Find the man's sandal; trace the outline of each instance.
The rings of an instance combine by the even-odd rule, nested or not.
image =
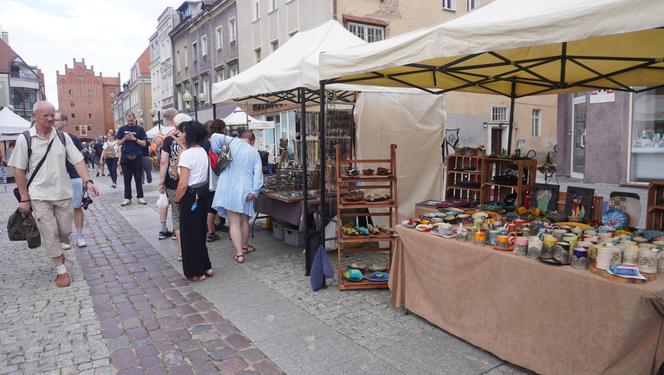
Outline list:
[[[70,285],[71,281],[68,273],[64,273],[62,274],[58,274],[55,279],[55,282],[58,287],[67,287]]]
[[[243,262],[244,264],[244,255],[235,255],[233,259],[238,263],[242,264]]]
[[[257,249],[251,245],[247,245],[247,246],[242,248],[245,254],[253,252]]]

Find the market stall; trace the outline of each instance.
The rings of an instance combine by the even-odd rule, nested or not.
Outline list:
[[[563,212],[542,210],[537,206],[558,202],[551,191],[533,192],[531,164],[518,162],[524,158],[516,153],[507,158],[479,154],[477,149],[472,164],[457,166],[460,173],[479,175],[474,179],[461,180],[467,190],[476,189],[478,194],[435,203],[433,212],[402,222],[411,228],[396,226],[400,244],[391,264],[390,284],[395,305],[403,305],[435,324],[514,363],[544,373],[562,374],[625,373],[656,373],[664,361],[662,301],[664,297],[663,267],[664,232],[640,231],[624,226],[630,220],[619,208],[601,215],[602,226],[591,212],[598,209],[592,189],[567,191]],[[532,95],[607,89],[637,93],[664,85],[664,2],[649,0],[564,0],[553,3],[522,0],[498,0],[455,20],[365,46],[321,53],[321,91],[329,84],[349,84],[416,88],[432,94],[460,91],[506,95],[512,100],[509,118],[512,123],[515,99]],[[503,168],[495,164],[510,164],[510,173],[495,173]],[[513,192],[515,186],[527,183],[530,189]],[[492,193],[503,188],[513,190],[505,195]],[[495,195],[504,195],[497,203]]]

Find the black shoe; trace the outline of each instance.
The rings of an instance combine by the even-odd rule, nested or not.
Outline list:
[[[160,231],[158,235],[158,239],[164,239],[168,237],[170,237],[174,234],[170,231],[168,230],[166,231]]]
[[[219,234],[218,236],[215,232],[214,234],[207,234],[207,242],[213,242],[220,239]]]

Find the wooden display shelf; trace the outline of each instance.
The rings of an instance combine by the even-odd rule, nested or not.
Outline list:
[[[664,205],[661,204],[664,202],[664,181],[654,181],[649,184],[648,191],[646,218],[646,229],[664,231]]]
[[[340,146],[336,147],[336,174],[337,217],[378,216],[388,219],[390,230],[397,223],[398,215],[396,157],[396,145],[392,144],[390,148],[390,159],[376,159],[344,160],[340,159]],[[340,290],[387,288],[387,282],[377,282],[365,280],[354,282],[346,280],[342,277],[345,270],[342,265],[342,258],[344,254],[362,253],[385,253],[389,255],[388,268],[387,273],[389,273],[389,267],[398,236],[394,234],[385,235],[345,236],[342,232],[343,221],[341,219],[337,226],[338,258],[338,277]],[[381,164],[389,164],[391,175],[351,176],[341,176],[343,166],[349,165],[366,164],[372,163]],[[364,201],[352,202],[343,201],[342,197],[347,191],[356,189],[381,190],[388,194],[391,198],[385,201],[371,202]],[[382,248],[377,246],[381,243],[389,243],[389,247]],[[353,186],[357,183],[366,183],[361,186]]]
[[[467,199],[479,201],[481,196],[483,163],[485,156],[450,155],[447,160],[447,173],[445,181],[445,199]],[[478,184],[479,186],[460,185],[457,183],[463,180],[472,182]],[[472,168],[469,172],[462,170]]]
[[[351,281],[341,278],[340,277],[339,284],[339,290],[364,289],[384,289],[388,288],[388,281],[381,281],[379,282],[366,280],[356,281]]]
[[[506,193],[516,193],[516,199],[515,204],[519,207],[524,205],[524,197],[527,192],[532,192],[536,180],[537,164],[537,160],[531,159],[520,159],[489,157],[483,158],[482,175],[482,192],[480,201],[482,204],[493,201],[501,201]],[[513,169],[516,168],[516,184],[503,184],[494,182],[494,178],[503,175],[509,169]],[[505,191],[509,188],[509,192]]]

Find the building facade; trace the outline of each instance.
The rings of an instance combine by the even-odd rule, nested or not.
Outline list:
[[[122,84],[122,90],[113,103],[113,122],[115,129],[125,124],[125,116],[130,110],[134,113],[138,122],[146,131],[152,128],[154,123],[152,113],[153,107],[151,82],[150,73],[151,49],[148,47],[143,51],[130,70],[130,79]]]
[[[150,48],[151,60],[150,64],[153,107],[156,110],[162,110],[171,107],[175,105],[173,94],[173,51],[169,34],[173,28],[175,22],[178,15],[172,7],[167,7],[158,18],[157,30],[150,39]]]
[[[42,72],[36,66],[32,66],[28,64],[10,47],[8,33],[0,31],[0,109],[6,106],[11,106],[16,114],[20,115],[27,120],[31,120],[32,114],[32,109],[35,102],[45,99],[44,78]]]
[[[56,75],[58,90],[58,108],[69,116],[70,132],[74,132],[79,138],[89,139],[104,135],[109,129],[113,129],[113,102],[120,90],[120,76],[114,77],[104,77],[101,72],[96,76],[93,66],[87,67],[83,58],[79,63],[74,57],[72,67],[65,66],[64,75],[57,71]]]
[[[195,116],[202,122],[213,119],[215,109],[210,102],[210,96],[212,84],[236,75],[239,71],[238,39],[237,28],[237,9],[235,0],[219,0],[211,2],[185,2],[176,10],[180,17],[179,22],[171,33],[175,64],[174,69],[175,100],[178,110],[190,113]],[[188,91],[195,100],[205,99],[201,101],[186,103],[183,96]],[[217,117],[223,112],[229,112],[223,108],[219,108],[220,113],[216,113]]]
[[[558,100],[558,115],[557,160],[558,174],[578,178],[590,183],[631,184],[644,184],[651,181],[664,180],[664,89],[659,88],[636,94],[599,90],[584,93],[559,95]]]

